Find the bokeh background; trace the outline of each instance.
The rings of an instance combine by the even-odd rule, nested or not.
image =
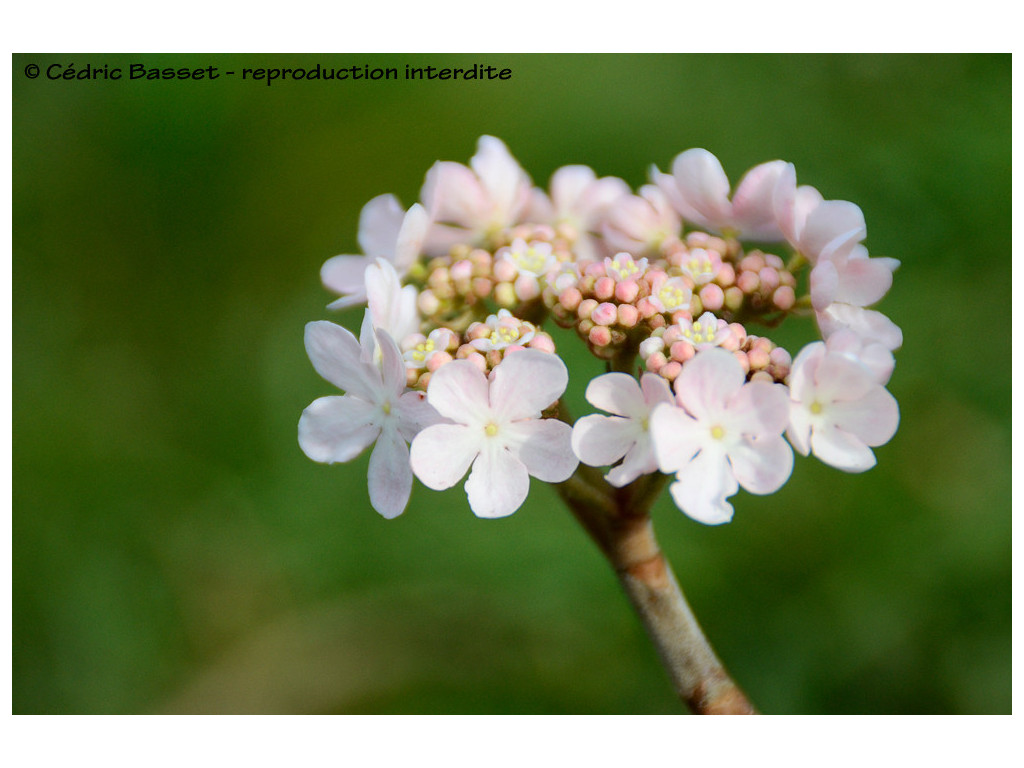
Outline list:
[[[357,250],[355,225],[363,202],[388,191],[411,205],[433,160],[469,161],[481,133],[500,136],[540,186],[561,165],[581,162],[638,186],[682,150],[701,145],[717,154],[734,182],[751,165],[779,157],[796,163],[799,180],[864,208],[870,251],[903,261],[883,308],[905,331],[891,390],[901,403],[902,427],[869,473],[851,476],[799,458],[789,484],[771,497],[738,494],[733,524],[709,529],[687,519],[664,497],[654,511],[655,527],[700,620],[727,666],[762,710],[771,713],[1009,713],[1011,705],[1010,368],[1010,56],[64,55],[13,56],[13,708],[16,713],[676,713],[682,708],[608,567],[549,487],[535,481],[528,503],[510,519],[475,520],[460,488],[439,495],[418,485],[405,515],[385,522],[368,506],[364,458],[330,468],[308,461],[296,445],[297,417],[308,402],[332,391],[305,359],[303,323],[326,317],[356,329],[360,313],[327,314],[317,271],[326,257]],[[123,66],[137,61],[152,67],[499,65],[514,70],[506,82],[161,82],[28,80],[25,65]],[[568,352],[577,414],[596,361]],[[785,337],[794,350],[815,332],[802,325]]]

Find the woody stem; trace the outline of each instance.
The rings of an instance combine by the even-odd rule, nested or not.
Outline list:
[[[649,510],[669,478],[663,474],[646,475],[620,490],[608,485],[598,470],[581,464],[575,474],[557,489],[576,518],[598,545],[614,569],[622,587],[643,623],[680,698],[697,714],[756,714],[755,709],[726,671],[703,634],[654,535]]]

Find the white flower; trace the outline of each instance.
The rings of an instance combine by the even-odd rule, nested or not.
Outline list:
[[[870,447],[883,445],[893,437],[899,424],[899,411],[896,399],[877,381],[877,375],[869,368],[851,359],[842,352],[830,351],[822,341],[805,346],[794,360],[790,376],[790,423],[787,433],[789,440],[803,456],[811,452],[825,463],[849,472],[862,472],[875,465],[876,459]]]
[[[365,255],[339,255],[326,260],[321,269],[321,279],[325,287],[342,296],[328,305],[328,309],[339,309],[360,304],[368,299],[364,280],[366,269],[380,257],[391,263],[400,277],[404,276],[420,254],[429,221],[425,209],[416,203],[405,213],[393,195],[381,195],[368,202],[362,209],[360,216],[358,240]]]
[[[438,162],[428,171],[420,196],[433,222],[426,239],[425,250],[432,255],[445,255],[455,243],[483,244],[488,235],[519,222],[530,200],[532,186],[530,179],[501,140],[491,136],[482,136],[478,142],[477,151],[470,161],[470,167],[448,161]]]
[[[605,257],[604,264],[606,274],[614,279],[616,283],[634,281],[643,276],[647,269],[649,259],[643,258],[637,260],[630,254],[626,252],[621,252],[612,257]]]
[[[822,254],[843,249],[847,252],[866,237],[866,226],[863,213],[857,205],[849,201],[825,200],[819,191],[810,186],[796,186],[795,167],[790,163],[785,163],[778,176],[772,195],[772,207],[780,230],[786,240],[813,265],[817,264]]]
[[[772,493],[782,486],[792,471],[793,453],[781,435],[787,423],[787,398],[783,385],[757,381],[746,383],[743,369],[731,352],[709,347],[684,365],[674,383],[677,405],[659,404],[652,413],[651,432],[659,467],[664,472],[676,472],[676,480],[669,489],[678,507],[691,518],[707,524],[722,524],[732,519],[733,509],[726,499],[742,487],[754,494]]]
[[[550,183],[550,199],[539,190],[535,190],[528,213],[529,220],[570,227],[577,237],[573,249],[578,258],[589,261],[597,260],[596,242],[591,234],[599,230],[601,221],[613,205],[630,194],[629,186],[622,179],[614,177],[598,178],[592,169],[582,164],[561,167],[552,175]]]
[[[496,315],[489,315],[484,324],[474,323],[469,329],[471,333],[475,331],[481,326],[485,326],[490,331],[486,335],[470,341],[470,345],[479,350],[486,351],[502,350],[514,345],[523,346],[527,345],[536,336],[536,328],[532,323],[516,318],[508,309],[500,309]]]
[[[561,421],[541,418],[542,410],[558,400],[568,383],[566,365],[554,355],[532,350],[521,350],[508,355],[493,371],[489,379],[470,361],[456,360],[445,364],[433,374],[428,387],[428,401],[439,413],[455,423],[432,425],[418,434],[411,447],[411,466],[417,477],[428,487],[439,491],[456,485],[472,466],[465,487],[471,509],[479,517],[503,517],[516,511],[528,495],[530,475],[547,482],[565,482],[579,464],[571,450],[571,428]]]
[[[786,164],[780,160],[761,164],[749,170],[740,181],[730,201],[729,195],[730,187],[728,178],[716,157],[705,149],[692,149],[679,154],[673,161],[671,175],[662,173],[653,167],[651,172],[652,178],[682,218],[700,227],[720,233],[756,240],[782,240],[782,235],[775,219],[773,196],[777,181]]]
[[[680,339],[699,350],[719,346],[731,336],[728,324],[724,321],[720,321],[712,312],[705,312],[695,321],[680,320],[677,324],[680,330]]]
[[[395,340],[400,342],[408,336],[419,332],[420,324],[417,303],[418,292],[413,285],[402,287],[399,276],[393,266],[385,260],[379,258],[366,268],[364,277],[369,312],[374,327],[385,331]]]
[[[387,519],[402,513],[409,499],[412,481],[407,443],[425,426],[442,420],[419,392],[405,392],[405,367],[394,340],[382,330],[373,331],[367,315],[361,343],[348,330],[329,322],[321,321],[307,324],[305,332],[306,349],[313,366],[322,377],[344,391],[345,395],[320,397],[303,411],[298,427],[299,445],[310,459],[327,464],[351,461],[375,442],[368,469],[369,496],[373,508]],[[382,366],[374,363],[375,348],[380,350]]]
[[[516,238],[510,245],[499,249],[495,255],[496,260],[508,261],[515,266],[518,274],[537,278],[542,277],[557,266],[557,257],[553,254],[551,244],[546,242],[527,242],[521,238]]]
[[[641,252],[658,249],[665,243],[677,239],[683,226],[679,216],[660,189],[653,185],[643,185],[636,194],[621,198],[608,210],[606,219],[601,225],[601,232],[608,248],[616,252],[621,251]]]
[[[589,384],[586,391],[586,399],[593,405],[615,415],[607,416],[596,414],[580,418],[573,427],[572,448],[583,463],[593,466],[610,465],[622,459],[621,463],[611,469],[606,478],[608,483],[616,487],[622,487],[642,475],[658,470],[649,431],[651,411],[660,403],[672,403],[673,397],[668,382],[659,375],[645,373],[639,383],[629,374],[614,372],[595,377]]]

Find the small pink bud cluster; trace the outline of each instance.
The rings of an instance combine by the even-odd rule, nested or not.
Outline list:
[[[796,278],[785,266],[783,260],[775,254],[767,254],[759,250],[753,250],[738,261],[736,267],[735,286],[740,292],[731,294],[726,290],[726,305],[735,312],[743,308],[753,310],[760,313],[791,310],[795,303]]]
[[[743,325],[704,314],[696,322],[689,322],[684,319],[666,328],[656,329],[649,338],[639,344],[639,353],[645,370],[659,375],[671,382],[680,374],[684,365],[702,349],[717,346],[733,353],[747,374],[748,380],[763,380],[784,383],[789,374],[792,358],[786,350],[773,344],[769,339],[748,334]],[[710,321],[717,327],[700,329],[703,334],[695,339],[692,329]]]
[[[688,311],[692,300],[692,284],[684,276],[670,276],[661,266],[649,266],[647,258],[635,259],[625,252],[599,262],[591,262],[581,266],[579,279],[565,281],[564,287],[557,284],[544,292],[544,299],[556,322],[563,327],[574,327],[595,355],[603,359],[610,359],[620,354],[631,338],[636,342],[649,336],[651,332],[683,317],[689,317]]]
[[[453,247],[449,255],[432,258],[424,266],[422,285],[417,301],[417,307],[421,315],[428,321],[428,325],[451,325],[467,310],[490,296],[494,290],[493,267],[493,255],[485,250],[461,245]]]

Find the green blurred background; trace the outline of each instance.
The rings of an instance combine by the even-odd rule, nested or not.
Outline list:
[[[864,208],[870,252],[902,260],[894,287],[881,306],[904,330],[891,387],[903,410],[900,430],[868,474],[851,476],[799,457],[790,483],[772,497],[736,496],[734,523],[709,529],[687,519],[664,497],[653,513],[659,538],[720,657],[762,710],[771,713],[1008,713],[1011,707],[1010,368],[1010,56],[995,56],[81,55],[13,56],[13,703],[16,713],[675,713],[682,709],[609,568],[548,487],[538,482],[522,510],[498,522],[474,519],[461,488],[439,495],[417,485],[406,514],[386,522],[368,506],[365,457],[343,467],[314,465],[296,446],[296,420],[308,402],[333,390],[313,372],[301,344],[304,322],[327,318],[357,329],[360,312],[330,315],[317,270],[331,254],[355,251],[358,210],[372,196],[391,191],[408,207],[436,158],[467,162],[481,133],[499,135],[540,186],[560,164],[581,163],[639,186],[652,162],[663,169],[683,149],[702,145],[717,154],[733,180],[755,163],[779,157],[796,163],[799,180]],[[374,66],[495,64],[514,70],[506,82],[189,82],[29,80],[26,65],[126,66],[134,61],[150,67]],[[570,351],[570,400],[583,412],[582,388],[600,365]],[[809,324],[787,332],[791,350],[814,335]]]

